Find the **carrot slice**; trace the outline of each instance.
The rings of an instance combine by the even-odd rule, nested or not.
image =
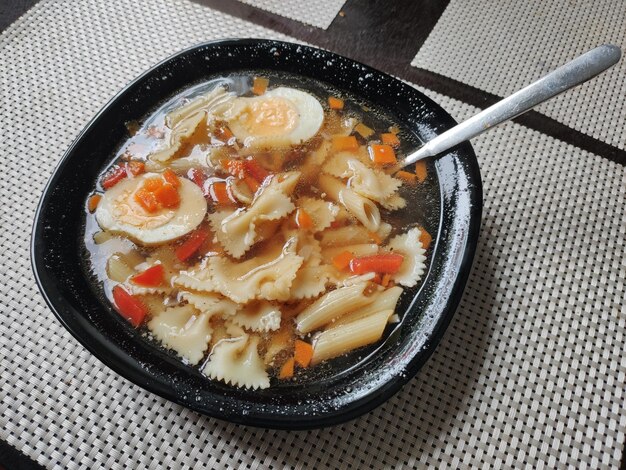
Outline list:
[[[214,134],[217,139],[225,144],[229,145],[233,142],[230,140],[234,138],[234,135],[227,125],[220,125],[215,128]]]
[[[382,143],[394,147],[399,147],[400,145],[400,141],[397,136],[396,134],[389,132],[391,133],[382,133],[381,136]]]
[[[210,185],[209,189],[209,193],[212,199],[219,204],[232,204],[233,202],[229,194],[226,182],[222,181],[218,181]]]
[[[269,80],[268,78],[260,77],[254,77],[253,82],[252,92],[256,95],[261,95],[265,93],[269,84]]]
[[[305,342],[301,340],[296,340],[295,343],[294,359],[297,364],[304,368],[308,367],[312,358],[313,354],[313,348],[310,344]]]
[[[365,125],[361,123],[359,123],[355,126],[354,130],[358,133],[364,138],[366,139],[370,137],[370,136],[374,134],[374,130]]]
[[[140,326],[144,319],[148,311],[146,306],[137,298],[127,292],[124,288],[117,284],[113,289],[112,293],[113,295],[113,299],[119,313],[135,327]]]
[[[354,151],[358,150],[359,145],[357,140],[355,136],[332,136],[332,149],[335,151]]]
[[[191,168],[187,173],[187,177],[198,186],[202,189],[204,190],[204,187],[205,177],[202,171],[198,169],[194,168]]]
[[[397,162],[394,150],[390,145],[382,144],[370,144],[369,149],[370,157],[373,162],[377,164],[388,164]]]
[[[419,239],[424,249],[427,250],[429,247],[432,241],[432,236],[422,227],[420,227],[420,235]]]
[[[163,267],[161,264],[157,264],[130,278],[133,282],[139,285],[147,287],[155,287],[159,286],[163,283],[164,279],[165,272]]]
[[[285,362],[281,368],[279,374],[279,379],[287,379],[293,377],[294,373],[294,369],[295,359],[292,357]]]
[[[426,162],[422,160],[423,161],[418,161],[415,165],[415,173],[417,178],[420,183],[422,183],[426,180],[427,176],[427,171]]]
[[[103,197],[99,194],[94,194],[89,198],[88,203],[88,209],[90,213],[92,213],[96,210],[99,203],[102,198]]]
[[[387,273],[383,275],[380,283],[383,287],[387,287],[388,286],[391,279],[391,275],[388,273]]]
[[[207,229],[200,227],[190,234],[186,240],[175,250],[176,257],[181,261],[185,261],[195,254],[200,247],[208,237],[209,233]]]
[[[304,210],[299,208],[296,212],[296,216],[295,218],[297,226],[301,229],[306,230],[313,228],[313,221],[309,214]]]
[[[169,208],[174,208],[179,206],[180,202],[180,197],[178,192],[176,188],[172,185],[168,183],[164,183],[161,187],[154,191],[155,197],[160,207]]]
[[[225,163],[225,167],[228,172],[229,173],[237,178],[242,179],[246,176],[246,168],[245,161],[241,160],[229,160]]]
[[[355,258],[350,261],[350,270],[355,274],[364,274],[370,272],[394,274],[399,271],[404,258],[402,255],[391,253],[387,253]]]
[[[101,182],[102,187],[106,190],[111,188],[121,181],[127,177],[126,169],[124,166],[116,165],[106,174]]]
[[[168,168],[164,171],[162,175],[165,181],[170,184],[175,188],[178,188],[180,185],[180,181],[178,177],[175,172]]]
[[[260,165],[257,161],[253,160],[245,160],[244,166],[246,173],[254,178],[257,182],[261,183],[271,174],[267,170]]]
[[[344,108],[344,100],[332,96],[328,98],[328,102],[331,109],[339,110]]]
[[[400,170],[394,175],[397,177],[401,179],[410,184],[415,184],[417,180],[417,175],[413,173],[402,170]]]
[[[354,257],[353,253],[352,253],[347,250],[335,256],[332,260],[333,265],[340,271],[345,270],[350,264],[350,263]]]

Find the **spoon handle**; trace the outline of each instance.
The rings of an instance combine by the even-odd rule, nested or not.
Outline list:
[[[525,112],[571,88],[579,85],[598,75],[618,62],[621,56],[621,51],[619,47],[605,44],[585,53],[529,85],[431,140],[399,162],[398,167],[403,167],[427,157],[436,155],[449,149]]]

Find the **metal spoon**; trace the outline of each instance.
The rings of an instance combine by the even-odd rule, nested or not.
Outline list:
[[[396,170],[425,158],[437,155],[502,123],[523,114],[536,106],[566,91],[585,82],[598,75],[617,63],[622,55],[619,47],[605,44],[585,53],[529,85],[431,140],[397,164]]]

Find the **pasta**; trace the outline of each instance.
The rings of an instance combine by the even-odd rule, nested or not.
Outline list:
[[[279,381],[308,380],[304,369],[381,340],[389,322],[404,322],[402,295],[415,295],[425,278],[430,234],[415,225],[436,226],[430,212],[408,207],[407,200],[424,205],[426,188],[436,203],[438,192],[428,186],[435,178],[399,178],[389,161],[382,159],[373,150],[383,148],[386,159],[404,153],[405,135],[389,136],[398,131],[386,117],[363,111],[361,106],[346,100],[340,110],[311,93],[285,86],[253,87],[254,93],[244,87],[248,77],[232,78],[214,81],[210,87],[201,84],[162,105],[120,151],[120,156],[101,177],[94,195],[86,202],[87,218],[85,237],[93,272],[117,311],[135,328],[139,328],[209,379],[252,390],[270,387]]]

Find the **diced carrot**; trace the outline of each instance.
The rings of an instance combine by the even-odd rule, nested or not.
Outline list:
[[[269,79],[264,77],[254,77],[253,82],[252,92],[256,95],[261,95],[265,93],[269,84]]]
[[[185,261],[195,254],[200,247],[208,237],[209,233],[206,228],[200,227],[190,234],[187,238],[175,251],[176,257],[181,261]]]
[[[332,149],[337,152],[340,151],[354,151],[358,150],[359,145],[357,140],[355,136],[332,136]]]
[[[339,110],[344,108],[344,100],[332,96],[328,98],[328,102],[331,109]]]
[[[228,126],[224,125],[220,125],[216,127],[214,134],[217,139],[225,144],[229,144],[234,137],[234,135]]]
[[[350,270],[355,274],[364,274],[369,272],[386,273],[394,274],[399,270],[404,258],[402,255],[391,253],[386,253],[384,254],[380,254],[356,258],[352,259],[350,262]]]
[[[159,188],[154,192],[155,197],[160,206],[166,208],[175,208],[179,206],[180,202],[180,198],[179,194],[177,190],[174,186],[169,183],[165,183]]]
[[[228,172],[229,173],[237,178],[242,179],[246,176],[246,166],[244,160],[229,160],[225,162],[225,167]]]
[[[260,184],[257,181],[257,180],[250,176],[245,175],[244,180],[246,184],[253,193],[257,193],[255,192],[260,188]]]
[[[132,277],[131,280],[136,284],[147,287],[155,287],[159,286],[163,283],[164,279],[165,272],[163,267],[161,264],[157,264]]]
[[[283,365],[280,370],[279,375],[279,379],[287,379],[293,377],[294,373],[294,371],[295,359],[292,357],[287,360]]]
[[[385,273],[382,277],[380,284],[384,287],[387,287],[389,284],[391,278],[391,274],[387,273]]]
[[[364,138],[366,139],[370,137],[370,136],[374,134],[374,130],[365,125],[361,123],[359,123],[355,126],[354,130],[358,133]]]
[[[89,198],[88,203],[88,209],[90,213],[92,213],[96,210],[99,203],[102,198],[103,197],[99,194],[94,194]]]
[[[391,133],[382,133],[381,136],[382,143],[396,148],[400,146],[400,142],[396,134],[389,132]]]
[[[370,144],[369,149],[370,157],[373,162],[377,164],[385,164],[396,163],[396,158],[395,153],[393,149],[390,145],[382,144]]]
[[[295,343],[294,359],[297,364],[304,368],[308,367],[312,358],[313,354],[313,349],[312,345],[301,340],[296,340]]]
[[[340,271],[346,270],[350,264],[350,263],[354,257],[353,253],[346,250],[332,258],[332,260],[334,267]]]
[[[427,171],[426,162],[422,160],[418,161],[415,165],[415,173],[419,182],[422,183],[426,180],[427,176]]]
[[[144,181],[141,188],[151,192],[154,192],[163,186],[164,182],[163,179],[159,178],[149,178]]]
[[[432,241],[432,236],[422,227],[420,227],[420,235],[419,239],[421,243],[423,248],[426,250],[428,249]]]
[[[151,191],[143,187],[135,192],[134,197],[135,201],[139,203],[147,212],[152,213],[158,211],[160,207],[159,203],[156,198],[155,192]]]
[[[304,210],[299,208],[296,212],[296,216],[295,218],[297,226],[301,229],[306,230],[313,228],[313,221],[310,215]]]
[[[382,244],[382,240],[383,241],[379,235],[377,233],[373,232],[369,232],[369,235],[372,241],[378,245]]]
[[[253,177],[257,182],[261,183],[271,174],[267,170],[260,165],[257,161],[253,160],[245,160],[245,169],[246,173]]]
[[[417,175],[413,173],[402,170],[400,170],[394,175],[397,177],[401,179],[410,184],[415,184],[417,180]]]
[[[211,197],[216,203],[221,204],[232,204],[233,202],[229,194],[226,182],[222,181],[218,181],[211,184],[209,188],[209,193]]]
[[[180,181],[178,177],[175,172],[168,168],[164,171],[162,175],[165,181],[170,184],[175,188],[178,188],[180,185]]]
[[[117,284],[113,289],[112,293],[113,295],[113,299],[119,313],[135,327],[140,326],[144,319],[148,311],[147,307],[137,298],[127,292],[124,288]]]

